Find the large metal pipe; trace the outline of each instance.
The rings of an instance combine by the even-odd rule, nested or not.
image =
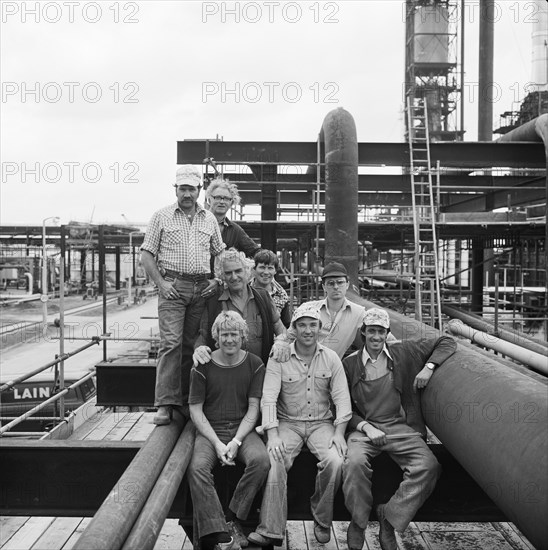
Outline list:
[[[111,550],[119,550],[122,546],[141,511],[178,439],[184,425],[184,419],[178,412],[174,410],[172,422],[166,426],[159,426],[155,428],[99,509],[74,546],[74,550],[95,550],[99,548],[107,548]]]
[[[544,345],[540,342],[535,342],[516,331],[505,329],[499,327],[498,331],[495,335],[503,340],[548,357],[548,346]],[[459,319],[474,328],[489,334],[494,334],[494,328],[492,324],[486,321],[479,316],[463,311],[455,307],[443,305],[442,312],[450,317]]]
[[[132,550],[136,549],[143,550],[153,549],[178,490],[184,474],[190,461],[192,454],[195,436],[195,428],[192,422],[188,421],[176,444],[142,510],[123,546],[122,550]]]
[[[495,0],[480,0],[479,33],[479,58],[478,81],[479,87],[478,110],[478,141],[491,141],[493,128],[494,82],[494,69],[493,65],[494,55],[494,33],[495,11]]]
[[[464,324],[461,320],[453,319],[447,323],[447,327],[451,333],[465,337],[478,344],[508,356],[532,368],[537,371],[548,375],[548,360],[545,356],[503,340],[491,334],[477,330]]]
[[[522,373],[494,357],[490,358],[459,343],[456,353],[437,369],[422,396],[422,408],[428,427],[506,515],[514,523],[537,549],[548,549],[548,475],[548,432],[545,427],[548,417],[548,380]],[[439,331],[390,310],[391,332],[399,339],[419,339],[440,335]],[[349,292],[349,298],[367,308],[376,306]]]
[[[343,263],[348,270],[350,282],[358,288],[358,151],[356,126],[353,118],[344,108],[338,108],[328,113],[323,121],[320,139],[325,143],[326,180],[325,201],[326,220],[325,225],[326,236],[325,243],[325,262],[334,261]]]

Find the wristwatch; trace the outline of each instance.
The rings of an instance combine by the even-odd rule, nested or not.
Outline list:
[[[425,367],[432,371],[434,371],[436,364],[431,362],[427,362],[425,365]]]
[[[236,446],[241,447],[242,443],[242,442],[235,438],[233,438],[232,441],[233,441],[238,445]]]

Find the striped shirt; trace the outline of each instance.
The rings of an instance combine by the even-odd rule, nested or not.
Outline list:
[[[210,274],[210,258],[219,254],[226,247],[223,243],[216,218],[213,214],[197,204],[194,219],[192,224],[176,203],[161,209],[154,213],[149,223],[141,250],[146,250],[155,256],[158,267],[188,274]]]

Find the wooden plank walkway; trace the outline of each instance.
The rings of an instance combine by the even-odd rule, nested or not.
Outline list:
[[[413,522],[403,535],[397,534],[398,550],[535,550],[512,523],[443,523]],[[77,517],[13,517],[0,517],[0,550],[66,550],[71,549],[92,518]],[[152,421],[154,413],[117,411],[108,409],[101,411],[73,433],[69,439],[88,440],[113,440],[144,441],[154,428]],[[347,522],[334,522],[331,541],[324,545],[317,543],[313,533],[313,523],[309,521],[288,521],[286,539],[280,550],[347,550],[346,539]],[[155,550],[192,550],[192,545],[175,519],[167,519],[155,546]],[[366,532],[365,550],[380,550],[378,539],[378,522],[371,522]]]

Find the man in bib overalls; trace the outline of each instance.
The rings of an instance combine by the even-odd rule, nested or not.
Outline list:
[[[435,369],[456,351],[456,343],[451,337],[443,336],[438,339],[422,337],[400,341],[386,342],[391,325],[388,313],[383,309],[373,308],[366,311],[361,331],[364,344],[361,349],[343,360],[353,406],[353,415],[348,425],[349,432],[347,457],[343,465],[343,488],[346,506],[352,517],[347,534],[347,542],[349,550],[361,550],[364,543],[364,536],[373,502],[371,487],[371,460],[382,451],[386,451],[405,473],[397,491],[386,504],[381,504],[376,508],[380,529],[379,537],[382,550],[396,550],[397,546],[394,530],[403,531],[433,490],[440,474],[440,466],[425,442],[426,430],[420,407],[420,390],[426,386]]]

